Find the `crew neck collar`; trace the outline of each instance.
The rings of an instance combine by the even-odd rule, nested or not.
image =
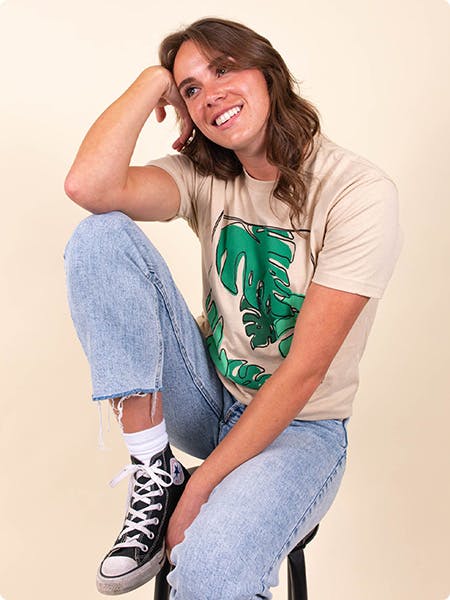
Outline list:
[[[276,182],[276,180],[260,180],[255,178],[248,173],[244,167],[243,170],[246,180],[252,184],[253,185],[264,187],[266,186],[269,187],[273,187],[273,186]]]
[[[244,167],[243,169],[244,176],[248,187],[254,191],[269,192],[273,189],[275,185],[277,180],[260,180],[255,178],[248,173]],[[318,150],[321,144],[322,139],[322,135],[317,134],[313,139],[313,147],[311,152],[307,159],[303,163],[302,168],[307,169],[311,164],[315,158]]]

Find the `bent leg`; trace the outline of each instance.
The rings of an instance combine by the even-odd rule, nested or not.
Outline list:
[[[90,216],[79,224],[66,246],[65,259],[69,305],[76,330],[90,365],[94,400],[102,400],[162,392],[165,418],[170,441],[178,448],[194,456],[205,459],[217,444],[220,424],[224,411],[233,401],[218,378],[197,324],[175,284],[163,258],[141,229],[130,218],[118,211]]]
[[[272,599],[270,588],[278,584],[279,571],[282,561],[295,546],[324,516],[336,495],[345,468],[346,442],[345,425],[340,421],[293,421],[278,438],[256,457],[245,462],[227,476],[214,490],[197,517],[186,531],[184,541],[172,548],[171,559],[175,566],[167,578],[172,587],[171,600],[221,600],[248,600],[257,598]],[[237,419],[243,410],[237,409]],[[237,420],[231,418],[229,427]],[[222,433],[226,435],[228,427]]]

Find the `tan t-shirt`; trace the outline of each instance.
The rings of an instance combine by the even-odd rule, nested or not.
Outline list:
[[[279,366],[289,349],[296,320],[311,281],[329,287],[370,297],[331,364],[324,379],[296,418],[305,420],[345,418],[351,415],[353,399],[358,387],[358,367],[375,315],[378,303],[391,276],[402,245],[402,232],[399,225],[397,188],[391,179],[379,168],[367,160],[335,144],[321,133],[316,137],[314,149],[303,167],[314,174],[306,204],[306,218],[300,231],[293,229],[289,219],[289,207],[272,196],[273,182],[255,180],[245,172],[234,180],[226,181],[196,173],[191,161],[184,155],[171,155],[148,163],[165,169],[173,178],[180,189],[181,201],[178,217],[183,217],[198,236],[202,248],[203,314],[198,321],[219,376],[227,389],[241,402],[248,405],[261,386]]]

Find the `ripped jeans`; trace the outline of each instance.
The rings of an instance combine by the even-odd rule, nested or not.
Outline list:
[[[90,365],[94,401],[162,391],[164,416],[171,445],[195,457],[205,459],[236,423],[246,408],[227,391],[218,377],[197,324],[175,284],[164,260],[141,229],[122,212],[89,216],[78,225],[66,246],[65,259],[69,305],[76,330]],[[175,566],[168,576],[172,600],[248,600],[273,598],[270,588],[278,585],[280,565],[290,551],[324,516],[334,500],[345,469],[347,440],[346,420],[294,421],[258,455],[240,465],[218,484],[185,534],[185,540],[173,548],[171,558]]]

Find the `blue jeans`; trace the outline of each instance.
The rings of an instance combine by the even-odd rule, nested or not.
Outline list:
[[[199,328],[174,282],[163,258],[138,226],[123,213],[116,211],[101,215],[91,215],[78,225],[66,247],[65,260],[69,303],[74,324],[90,365],[94,400],[123,397],[133,394],[162,391],[164,416],[170,443],[188,454],[203,459],[217,446],[239,419],[246,407],[229,393],[218,378]],[[271,587],[278,585],[280,565],[289,552],[324,516],[334,500],[345,469],[347,440],[346,420],[294,421],[258,455],[240,465],[218,484],[187,531],[184,540],[173,548],[171,558],[175,566],[167,578],[172,588],[170,600],[247,600],[272,598]]]

